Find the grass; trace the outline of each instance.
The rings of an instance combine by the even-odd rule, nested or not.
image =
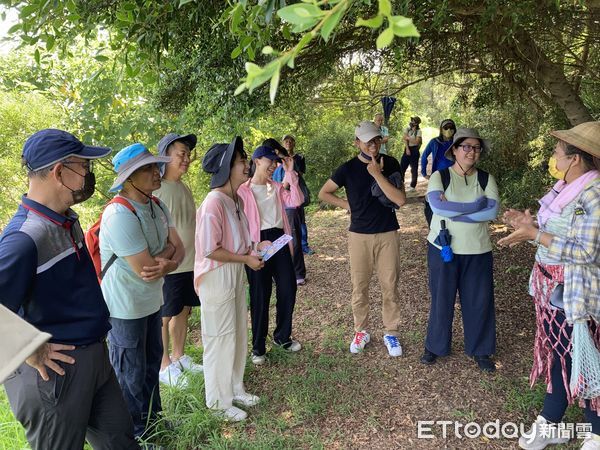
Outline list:
[[[361,374],[359,363],[347,353],[332,355],[321,353],[309,344],[295,355],[275,347],[269,352],[267,365],[258,368],[248,363],[245,378],[255,380],[256,386],[249,386],[249,391],[258,393],[261,397],[261,402],[257,407],[249,409],[249,419],[243,424],[225,424],[208,411],[204,403],[204,383],[202,374],[190,375],[188,386],[183,389],[161,387],[164,416],[157,424],[155,431],[147,438],[145,442],[160,444],[170,449],[180,450],[196,448],[233,449],[278,449],[301,448],[319,449],[325,448],[327,440],[335,439],[335,435],[323,434],[319,425],[321,420],[331,414],[349,414],[357,405],[357,398],[351,394],[352,381]],[[22,427],[12,416],[4,390],[0,394],[0,450],[28,448]],[[326,328],[325,348],[346,350],[346,344],[342,339],[343,333],[332,328]],[[201,349],[191,346],[185,350],[196,360],[201,356]]]

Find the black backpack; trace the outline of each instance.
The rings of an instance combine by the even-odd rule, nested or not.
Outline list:
[[[488,183],[489,177],[489,173],[480,169],[477,169],[477,176],[478,182],[481,187],[484,192]],[[444,193],[449,186],[451,178],[449,168],[445,168],[440,170],[439,171],[441,177]]]

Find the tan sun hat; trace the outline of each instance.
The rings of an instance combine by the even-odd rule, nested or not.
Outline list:
[[[580,124],[568,130],[557,130],[549,132],[551,135],[567,143],[572,145],[585,152],[590,154],[595,157],[600,158],[600,121],[593,121]]]

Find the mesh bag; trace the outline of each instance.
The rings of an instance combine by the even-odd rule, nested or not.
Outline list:
[[[595,343],[590,331],[587,321],[579,321],[574,324],[572,335],[572,367],[570,387],[573,396],[582,399],[593,399],[600,396],[600,352]]]

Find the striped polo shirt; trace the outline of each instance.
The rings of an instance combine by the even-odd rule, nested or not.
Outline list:
[[[52,335],[51,342],[76,345],[86,345],[101,340],[110,329],[108,309],[104,301],[91,259],[84,243],[84,235],[75,212],[69,209],[66,217],[24,196],[22,203],[0,237],[0,303],[19,314],[27,321],[39,329]]]

